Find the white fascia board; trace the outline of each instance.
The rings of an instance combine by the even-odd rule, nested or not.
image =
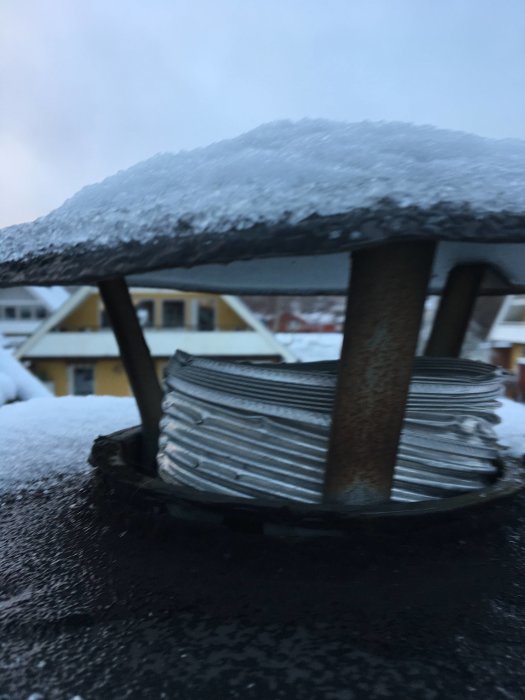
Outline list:
[[[282,354],[255,331],[204,331],[150,330],[145,332],[145,339],[153,357],[171,357],[177,349],[196,355],[274,357]],[[113,333],[108,330],[93,332],[52,332],[46,334],[24,355],[27,359],[114,358],[121,356]]]
[[[7,335],[27,335],[33,333],[39,326],[42,320],[21,320],[9,319],[7,320],[0,320],[0,333]]]

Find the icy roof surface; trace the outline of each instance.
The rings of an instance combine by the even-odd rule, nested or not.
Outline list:
[[[15,483],[25,487],[40,487],[64,476],[90,470],[86,460],[94,440],[99,434],[105,434],[137,424],[140,420],[134,398],[100,397],[70,397],[42,398],[0,406],[0,443],[2,447],[2,458],[0,462],[0,492]],[[500,441],[510,447],[509,453],[521,457],[525,452],[525,405],[503,398],[502,407],[498,411],[502,421],[496,428]]]
[[[69,396],[58,398],[39,398],[7,405],[0,408],[0,443],[2,447],[2,458],[0,462],[0,492],[11,484],[38,485],[79,470],[88,472],[87,458],[94,440],[99,434],[105,434],[137,424],[139,420],[135,399],[102,396],[78,397]]]

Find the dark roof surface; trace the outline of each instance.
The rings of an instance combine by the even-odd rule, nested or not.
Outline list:
[[[0,550],[0,699],[9,700],[40,692],[44,699],[101,698],[181,698],[205,700],[211,698],[341,700],[498,698],[520,700],[525,682],[525,612],[523,593],[525,570],[525,500],[522,496],[506,508],[507,525],[497,527],[487,520],[485,532],[467,533],[457,523],[439,536],[432,528],[397,539],[355,541],[346,539],[282,540],[218,531],[204,532],[183,527],[167,532],[129,517],[124,508],[109,503],[110,516],[92,503],[89,477],[65,476],[62,482],[40,489],[4,494],[0,518],[0,534],[4,545]]]

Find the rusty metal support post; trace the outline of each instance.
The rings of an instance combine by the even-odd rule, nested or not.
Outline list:
[[[449,274],[436,315],[431,333],[425,349],[425,356],[459,357],[471,316],[487,266],[483,264],[463,264],[453,268]]]
[[[99,290],[110,320],[119,347],[122,360],[139,409],[142,423],[142,465],[145,472],[152,475],[157,474],[155,461],[158,443],[159,425],[161,410],[162,391],[155,370],[154,365],[133,305],[126,282],[121,278],[116,278],[99,282]]]
[[[435,245],[431,241],[393,243],[353,253],[342,350],[325,479],[325,501],[348,505],[360,505],[387,501],[390,497],[393,475],[418,336],[431,270]]]

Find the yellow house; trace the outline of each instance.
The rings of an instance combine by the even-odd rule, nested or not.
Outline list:
[[[160,289],[132,288],[130,292],[160,380],[164,369],[173,353],[178,349],[197,355],[234,360],[271,361],[292,360],[296,359],[275,338],[238,297],[231,296],[180,292]],[[57,396],[70,394],[79,395],[91,394],[125,396],[131,393],[118,348],[97,288],[93,287],[81,287],[22,344],[15,355],[29,364],[31,369]]]

